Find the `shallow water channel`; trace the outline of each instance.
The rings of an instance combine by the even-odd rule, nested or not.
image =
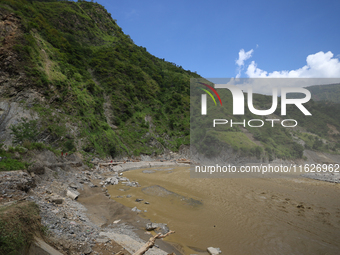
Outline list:
[[[196,254],[211,246],[220,248],[223,254],[237,255],[252,254],[340,254],[340,185],[298,177],[277,179],[269,178],[258,178],[248,179],[242,178],[206,179],[190,178],[190,171],[188,167],[173,168],[165,167],[131,170],[122,174],[131,180],[138,181],[141,187],[135,188],[128,187],[121,184],[108,187],[111,198],[131,208],[136,206],[142,211],[141,216],[158,223],[167,223],[169,228],[177,232],[164,240],[174,244],[182,250],[184,254]],[[144,200],[141,202],[135,202],[136,197]]]

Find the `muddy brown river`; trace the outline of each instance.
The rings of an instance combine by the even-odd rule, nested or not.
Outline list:
[[[198,179],[190,178],[190,171],[188,167],[171,168],[167,167],[141,169],[124,172],[125,177],[139,182],[142,187],[132,188],[120,184],[108,187],[112,198],[121,203],[132,208],[136,206],[142,211],[141,216],[158,223],[167,223],[170,229],[177,232],[164,240],[177,246],[186,254],[198,254],[211,246],[221,248],[222,254],[235,255],[255,254],[260,255],[271,254],[340,254],[340,185],[303,178],[297,175],[292,178],[285,178],[275,179],[271,178],[235,179]],[[135,202],[136,198],[144,199],[144,202]],[[130,194],[132,198],[125,198]],[[146,200],[149,204],[144,204]]]

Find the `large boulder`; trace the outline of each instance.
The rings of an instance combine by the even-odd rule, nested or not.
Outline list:
[[[42,151],[35,155],[35,156],[38,160],[42,162],[46,162],[48,166],[48,164],[53,164],[58,163],[58,161],[56,155],[52,152],[48,150],[43,150],[45,151]]]
[[[209,254],[213,255],[217,255],[221,253],[221,250],[219,248],[209,247],[208,246],[207,250],[209,253]]]
[[[167,228],[167,224],[161,223],[147,223],[146,226],[146,230],[149,231],[155,230],[155,232],[165,234],[169,232],[170,231],[168,227]]]
[[[34,163],[28,168],[28,172],[31,173],[38,174],[36,175],[41,175],[45,173],[45,169],[44,164],[43,164],[40,162],[36,162]]]

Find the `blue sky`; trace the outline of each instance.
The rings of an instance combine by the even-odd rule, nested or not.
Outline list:
[[[340,0],[280,1],[252,1],[248,0],[234,1],[216,0],[209,1],[197,0],[193,1],[125,0],[96,0],[101,4],[111,13],[113,19],[117,19],[117,24],[123,29],[124,33],[130,35],[136,44],[145,47],[151,54],[177,64],[188,70],[194,71],[206,78],[221,77],[340,77],[340,35],[339,31],[340,21]]]

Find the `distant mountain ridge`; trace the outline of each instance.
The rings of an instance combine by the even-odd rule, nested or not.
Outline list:
[[[332,84],[328,85],[320,85],[310,86],[306,88],[311,92],[312,98],[313,100],[318,101],[326,101],[336,103],[340,103],[340,84]]]
[[[311,92],[311,98],[315,101],[320,101],[336,103],[340,103],[340,84],[327,84],[325,85],[316,85],[305,87],[307,89]],[[301,94],[297,93],[289,93],[287,98],[296,98],[305,97]]]

